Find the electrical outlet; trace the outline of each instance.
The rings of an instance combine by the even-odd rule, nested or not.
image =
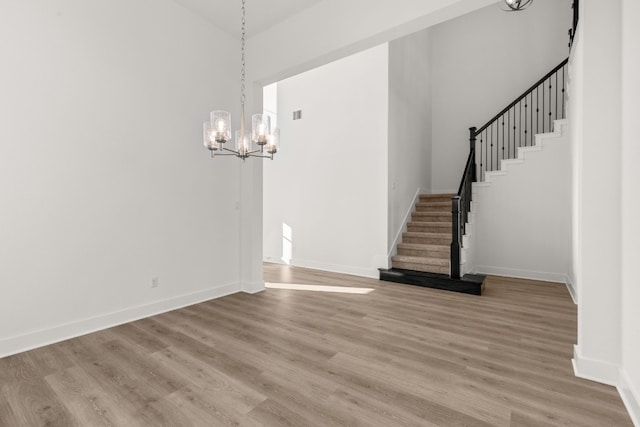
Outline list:
[[[159,278],[157,277],[153,277],[151,283],[151,287],[153,288],[157,288],[159,285]]]

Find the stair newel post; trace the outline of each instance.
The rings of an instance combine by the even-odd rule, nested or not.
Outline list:
[[[456,279],[460,279],[460,254],[461,248],[460,223],[461,219],[460,215],[461,211],[461,196],[457,195],[452,197],[452,240],[450,254],[450,268],[451,278]]]
[[[469,128],[470,136],[470,153],[471,153],[475,152],[476,146],[476,132],[477,128],[475,127],[471,127]],[[476,161],[475,156],[473,156],[472,165],[472,182],[477,182]]]

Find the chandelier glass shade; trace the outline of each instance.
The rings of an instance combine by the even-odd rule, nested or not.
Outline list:
[[[244,160],[249,157],[272,158],[279,148],[279,129],[271,129],[270,117],[265,114],[253,114],[251,122],[252,127],[250,132],[246,129],[245,110],[245,38],[246,17],[245,0],[242,0],[241,27],[241,109],[240,128],[233,133],[231,115],[228,111],[215,110],[210,113],[210,120],[203,124],[203,144],[210,152],[212,157],[220,155],[232,155]],[[235,148],[231,148],[230,142],[235,138]]]
[[[500,3],[502,3],[507,7],[505,8],[501,8],[505,11],[509,12],[520,11],[525,9],[533,3],[533,0],[504,0]]]

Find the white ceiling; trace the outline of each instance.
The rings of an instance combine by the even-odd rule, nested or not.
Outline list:
[[[322,1],[323,0],[246,0],[246,28],[247,36],[250,37],[269,28],[274,25]],[[178,3],[195,13],[201,16],[219,28],[239,39],[241,24],[241,0],[174,0]]]

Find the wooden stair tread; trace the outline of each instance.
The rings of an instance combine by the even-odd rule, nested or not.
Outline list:
[[[416,232],[408,231],[403,233],[403,236],[412,237],[438,238],[447,238],[451,239],[451,233],[443,233],[421,232]]]
[[[392,268],[397,269],[401,269],[411,271],[426,272],[430,273],[445,274],[449,274],[450,270],[449,265],[440,265],[428,263],[421,262],[403,261],[399,261],[397,260],[392,262]]]
[[[440,218],[446,218],[450,223],[452,219],[452,213],[448,211],[416,211],[412,213],[413,217],[423,218],[432,220]]]
[[[437,217],[446,216],[450,218],[451,218],[451,212],[447,212],[443,211],[440,212],[436,211],[413,211],[412,214],[418,216],[433,217]]]
[[[450,244],[444,244],[440,245],[420,243],[402,243],[397,245],[397,251],[396,255],[401,256],[410,256],[430,258],[449,259],[450,257]]]
[[[407,224],[407,231],[424,232],[434,232],[436,233],[451,232],[452,227],[452,223],[442,222],[420,222],[412,221]]]
[[[449,260],[447,259],[426,257],[421,257],[402,255],[396,255],[392,257],[392,263],[402,262],[416,264],[428,265],[439,266],[449,266]]]
[[[414,221],[439,222],[445,222],[452,223],[452,215],[449,210],[445,211],[415,211],[412,213],[411,220]]]
[[[452,206],[451,202],[443,201],[431,201],[425,202],[421,201],[416,204],[416,206],[421,207],[427,206],[442,207],[446,207],[450,208]]]
[[[420,200],[445,199],[450,199],[455,195],[446,193],[444,194],[420,194],[419,197]]]
[[[451,232],[451,228],[452,228],[451,224],[438,225],[415,223],[408,223],[407,226],[407,232],[419,232],[440,233]]]
[[[447,221],[419,221],[413,220],[408,223],[409,224],[424,226],[436,226],[440,227],[451,226],[452,222],[451,221],[445,222]]]
[[[430,244],[408,243],[400,243],[396,246],[399,248],[411,249],[424,250],[436,250],[449,251],[451,246],[447,245],[436,245]]]

